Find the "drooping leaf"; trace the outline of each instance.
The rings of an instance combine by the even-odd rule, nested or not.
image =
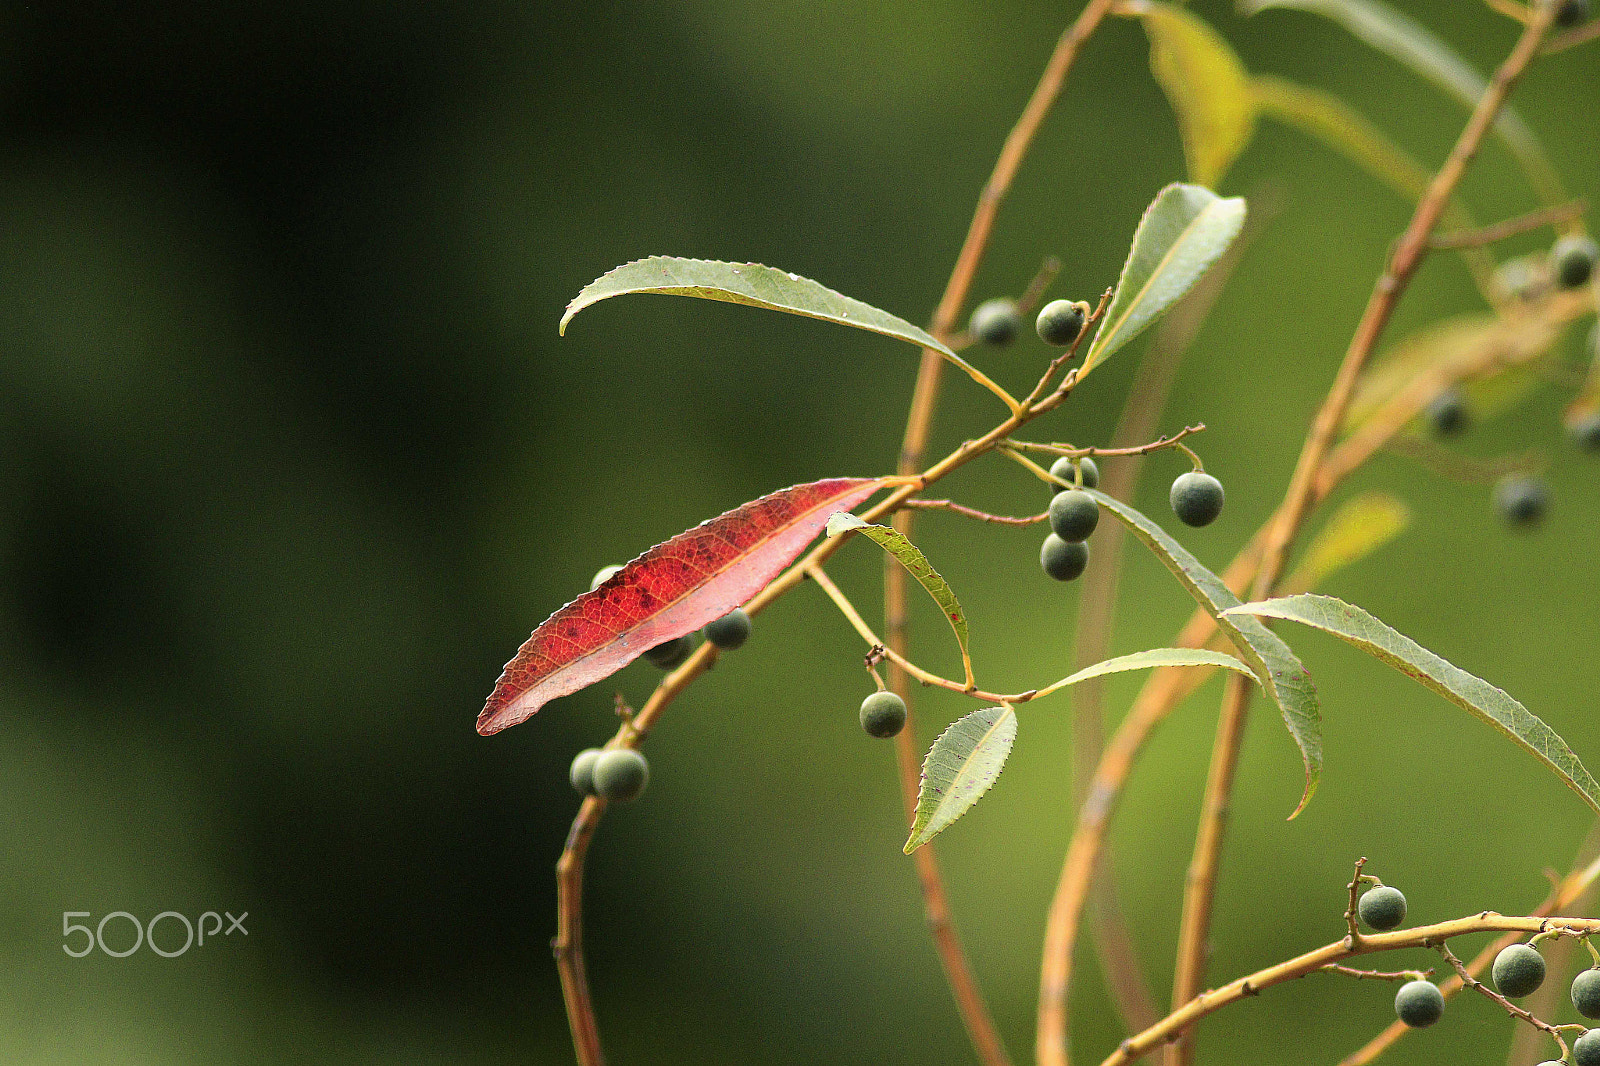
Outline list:
[[[1165,187],[1147,208],[1137,228],[1115,292],[1079,373],[1079,380],[1142,331],[1186,293],[1238,235],[1247,209],[1243,198],[1224,199],[1197,185],[1174,184]]]
[[[654,256],[618,266],[583,288],[568,305],[558,327],[561,334],[578,312],[601,300],[621,295],[641,293],[686,296],[776,310],[854,327],[937,351],[945,358],[977,379],[987,380],[947,346],[927,332],[898,317],[798,275],[759,264]]]
[[[1297,128],[1339,152],[1408,199],[1415,201],[1425,192],[1431,176],[1425,168],[1392,142],[1380,129],[1340,99],[1328,93],[1268,74],[1251,78],[1251,91],[1261,113]]]
[[[1285,643],[1255,619],[1224,613],[1240,602],[1218,576],[1201,564],[1191,553],[1141,512],[1097,490],[1085,489],[1156,555],[1234,643],[1236,649],[1279,708],[1283,720],[1302,755],[1306,777],[1303,795],[1290,818],[1302,811],[1319,784],[1322,761],[1321,721],[1315,687],[1307,670]]]
[[[1114,673],[1165,667],[1223,667],[1256,679],[1254,671],[1231,655],[1202,648],[1160,648],[1119,656],[1091,665],[1049,686],[1038,693],[1039,697],[1089,679]]]
[[[1136,8],[1151,43],[1151,69],[1177,115],[1189,177],[1197,185],[1214,187],[1249,142],[1254,131],[1256,111],[1246,72],[1236,53],[1210,25],[1186,9],[1168,3],[1150,2]]]
[[[1421,683],[1501,731],[1548,766],[1595,810],[1600,812],[1600,786],[1563,740],[1545,723],[1504,691],[1448,662],[1359,608],[1330,596],[1301,594],[1242,605],[1227,612],[1234,617],[1246,615],[1291,620],[1334,634]]]
[[[489,735],[529,718],[547,701],[576,691],[609,676],[652,647],[692,632],[743,604],[788,566],[821,530],[832,512],[857,505],[884,485],[879,479],[827,479],[783,489],[724,513],[645,552],[593,590],[564,605],[539,626],[506,665],[478,719],[477,732]]]
[[[894,528],[867,523],[853,514],[841,511],[833,514],[827,521],[826,533],[830,538],[846,531],[857,531],[873,540],[898,561],[929,594],[940,609],[955,634],[970,681],[969,631],[965,613],[947,581],[929,564],[924,555],[908,538]]]
[[[970,809],[992,786],[1012,749],[1017,729],[1017,718],[1011,706],[996,706],[975,711],[951,724],[933,744],[924,760],[918,802],[909,838],[904,848],[906,855],[926,843]]]
[[[1379,491],[1370,491],[1346,501],[1313,537],[1298,568],[1285,582],[1285,586],[1300,590],[1314,589],[1332,573],[1356,562],[1396,537],[1409,524],[1410,512],[1405,503],[1393,495]]]
[[[1239,11],[1250,16],[1268,8],[1290,8],[1314,13],[1339,23],[1356,38],[1396,60],[1458,100],[1468,108],[1475,108],[1487,87],[1486,80],[1428,28],[1402,12],[1378,0],[1239,0]],[[1537,194],[1551,205],[1566,199],[1561,182],[1533,132],[1513,108],[1505,106],[1494,125],[1494,132],[1512,152]]]

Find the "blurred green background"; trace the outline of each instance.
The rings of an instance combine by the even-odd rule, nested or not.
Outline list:
[[[472,723],[503,661],[595,572],[735,504],[793,482],[892,469],[917,357],[908,346],[807,320],[690,300],[615,300],[555,334],[564,302],[610,266],[651,253],[757,260],[795,271],[919,322],[931,312],[995,154],[1074,5],[982,1],[223,4],[45,0],[0,11],[0,840],[0,1061],[20,1063],[564,1063],[571,1054],[552,960],[553,866],[574,807],[566,763],[613,732],[612,693],[643,701],[657,676],[643,662],[489,740]],[[650,793],[605,819],[590,861],[589,963],[602,1030],[615,1063],[970,1063],[921,918],[887,746],[859,732],[860,644],[816,590],[800,590],[670,711],[650,744]],[[1326,784],[1298,821],[1299,759],[1271,709],[1253,715],[1221,885],[1211,974],[1220,981],[1336,938],[1352,859],[1408,892],[1415,921],[1534,907],[1591,823],[1575,796],[1485,726],[1330,638],[1287,633],[1319,680],[1327,726]],[[1382,457],[1348,486],[1399,492],[1416,511],[1409,534],[1328,587],[1515,694],[1600,763],[1600,462],[1565,445],[1551,388],[1462,442],[1474,454],[1545,448],[1556,505],[1541,531],[1505,534],[1480,489],[1443,482],[1406,459]],[[1407,205],[1299,134],[1268,125],[1222,186],[1230,194],[1270,179],[1287,207],[1246,259],[1181,372],[1163,427],[1208,423],[1198,448],[1229,489],[1228,514],[1183,541],[1218,567],[1269,512]],[[1113,21],[1089,45],[1006,206],[974,298],[1018,292],[1046,253],[1066,264],[1053,295],[1088,296],[1114,281],[1139,212],[1162,184],[1183,177],[1179,141],[1137,24]],[[1042,918],[1072,821],[1068,700],[1025,708],[1017,751],[996,791],[939,842],[959,923],[1015,1058],[1029,1060]],[[980,677],[1011,690],[1065,674],[1077,593],[1038,574],[1036,534],[927,516],[918,539],[969,607]],[[1147,974],[1165,988],[1219,685],[1213,680],[1163,728],[1138,768],[1112,843]],[[1286,12],[1245,20],[1201,2],[1251,67],[1337,91],[1426,161],[1440,160],[1464,120],[1461,108],[1325,22]],[[1219,1015],[1202,1028],[1202,1062],[1331,1062],[1390,1020],[1390,986],[1311,979]],[[1515,98],[1575,193],[1600,202],[1600,69],[1592,46],[1539,62]],[[64,954],[60,914],[248,912],[247,929],[172,958]],[[1114,651],[1166,644],[1190,604],[1152,559],[1131,553]],[[1396,1054],[1411,1062],[1498,1061],[1511,1026],[1486,1003],[1465,1001]],[[1104,442],[1141,347],[1110,363],[1034,436]],[[1419,0],[1405,4],[1486,71],[1509,50],[1515,28],[1480,4]],[[1479,303],[1457,261],[1426,266],[1390,335]],[[949,480],[957,499],[1000,511],[1036,510],[1040,488],[995,460]],[[1505,152],[1490,145],[1465,190],[1483,220],[1533,206]],[[1077,1054],[1094,1062],[1121,1037],[1088,954],[1075,998]],[[993,399],[949,378],[934,447],[948,446],[993,424]],[[879,610],[880,554],[862,542],[833,571],[871,617]],[[1046,356],[1034,340],[979,358],[1002,383],[1025,388]],[[919,598],[915,650],[933,668],[955,668],[948,635]],[[1178,459],[1161,456],[1135,502],[1159,517]],[[924,744],[967,705],[937,693],[919,705]],[[1115,716],[1139,681],[1110,687]]]

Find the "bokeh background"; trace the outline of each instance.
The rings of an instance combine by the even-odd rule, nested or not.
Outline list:
[[[500,667],[536,623],[587,585],[590,575],[722,510],[788,483],[892,468],[917,357],[909,346],[811,321],[698,301],[641,298],[603,303],[556,337],[564,302],[610,266],[652,253],[766,261],[922,322],[932,310],[991,162],[1073,6],[998,0],[521,3],[44,1],[0,8],[0,956],[0,1060],[17,1063],[564,1063],[571,1055],[548,939],[554,929],[553,865],[576,802],[564,778],[572,754],[611,735],[613,693],[642,702],[657,676],[643,662],[489,740],[472,723]],[[804,589],[759,619],[754,638],[675,705],[650,743],[651,791],[605,819],[590,862],[589,963],[603,1033],[615,1063],[972,1062],[923,927],[887,746],[860,734],[861,647],[820,594]],[[1335,938],[1352,859],[1407,891],[1416,921],[1537,905],[1547,867],[1566,869],[1592,820],[1571,793],[1485,726],[1330,638],[1288,633],[1320,682],[1327,728],[1326,784],[1298,821],[1299,758],[1269,708],[1253,715],[1221,886],[1212,974],[1225,979]],[[1600,461],[1566,445],[1553,387],[1461,442],[1469,454],[1545,448],[1556,504],[1537,533],[1503,532],[1482,488],[1449,484],[1405,458],[1382,457],[1349,486],[1396,491],[1415,509],[1410,532],[1328,586],[1513,693],[1600,763]],[[1319,145],[1267,125],[1222,188],[1276,184],[1286,207],[1245,260],[1182,370],[1163,427],[1206,421],[1201,453],[1230,491],[1227,515],[1183,540],[1218,567],[1269,512],[1407,205]],[[1006,206],[975,297],[1018,292],[1046,253],[1066,264],[1053,295],[1088,296],[1113,282],[1141,207],[1183,168],[1178,138],[1137,24],[1115,21],[1089,45]],[[1028,1060],[1043,913],[1071,825],[1069,701],[1026,707],[1017,749],[998,788],[939,843],[959,921],[1014,1056]],[[1077,592],[1037,572],[1037,535],[928,515],[918,538],[969,607],[980,676],[1012,690],[1066,673]],[[1165,988],[1217,696],[1213,680],[1165,725],[1138,768],[1112,843],[1147,976]],[[1425,161],[1441,160],[1465,114],[1416,78],[1312,16],[1272,12],[1248,21],[1200,2],[1251,67],[1337,91]],[[1312,979],[1226,1012],[1203,1027],[1202,1062],[1331,1062],[1390,1020],[1391,986]],[[1600,202],[1600,68],[1592,46],[1538,63],[1515,98],[1574,191]],[[247,929],[178,956],[66,957],[61,913],[248,911]],[[1191,605],[1153,560],[1132,554],[1115,651],[1166,644]],[[1511,1027],[1484,1002],[1464,1002],[1398,1053],[1411,1062],[1498,1061]],[[1515,28],[1480,4],[1414,0],[1405,4],[1486,71],[1509,49]],[[1138,359],[1129,349],[1035,435],[1104,442]],[[1390,335],[1479,304],[1457,262],[1429,262]],[[1038,507],[1040,488],[997,460],[949,480],[958,499],[1012,513]],[[1466,188],[1485,220],[1533,206],[1504,152],[1489,146]],[[1120,1037],[1089,954],[1075,998],[1078,1054],[1094,1061]],[[951,378],[934,436],[946,447],[993,424],[992,398]],[[863,542],[833,568],[870,616],[880,608],[880,555]],[[1046,356],[1034,340],[980,358],[1000,381],[1023,388]],[[954,667],[948,634],[919,600],[915,650],[934,668]],[[1178,459],[1161,456],[1135,502],[1159,517]],[[919,706],[924,744],[966,705],[936,693]],[[1110,687],[1114,715],[1134,692],[1133,678]]]

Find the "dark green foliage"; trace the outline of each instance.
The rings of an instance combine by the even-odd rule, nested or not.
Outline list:
[[[1429,981],[1419,979],[1408,982],[1399,989],[1395,998],[1395,1010],[1400,1019],[1407,1025],[1414,1028],[1427,1027],[1437,1022],[1442,1015],[1444,1004],[1444,997],[1438,988]]]
[[[1564,289],[1573,289],[1588,283],[1592,275],[1597,256],[1600,252],[1593,240],[1587,236],[1571,235],[1558,240],[1551,250],[1552,271],[1557,284]],[[1586,0],[1566,0],[1565,7],[1580,1],[1586,4]]]
[[[1557,4],[1557,11],[1555,17],[1555,24],[1562,27],[1572,27],[1588,20],[1590,13],[1589,0],[1554,0]]]
[[[1572,1055],[1575,1066],[1600,1066],[1600,1029],[1590,1029],[1577,1038],[1572,1045]]]
[[[702,630],[707,641],[722,650],[733,650],[743,645],[751,634],[752,624],[747,613],[742,609],[737,608],[728,614],[706,625]]]
[[[603,568],[596,573],[592,579],[589,587],[591,592],[596,589],[611,577],[623,568],[619,565],[611,565]]]
[[[1569,433],[1576,444],[1585,451],[1600,451],[1600,412],[1585,416],[1570,427]]]
[[[1389,886],[1374,886],[1361,896],[1358,905],[1358,913],[1362,922],[1372,929],[1382,931],[1395,929],[1403,922],[1407,911],[1406,899],[1399,890]]]
[[[686,635],[652,648],[643,653],[643,657],[652,664],[663,670],[672,670],[681,665],[694,650],[694,640]]]
[[[595,764],[602,753],[601,749],[591,748],[582,751],[573,759],[569,772],[569,779],[572,786],[580,795],[588,796],[596,794],[593,773]]]
[[[1424,412],[1430,426],[1435,434],[1446,437],[1458,435],[1468,427],[1470,420],[1464,393],[1459,387],[1452,386],[1439,392],[1427,405]]]
[[[1021,319],[1015,302],[1008,298],[998,298],[982,302],[975,308],[969,321],[969,331],[973,338],[983,343],[995,346],[1005,346],[1014,341],[1020,329]]]
[[[1043,306],[1036,320],[1036,329],[1040,337],[1048,344],[1065,347],[1075,342],[1082,331],[1087,317],[1086,305],[1065,300],[1057,300]]]
[[[1543,479],[1534,476],[1513,474],[1503,478],[1496,484],[1493,494],[1494,507],[1511,527],[1526,528],[1539,524],[1549,507],[1549,490]]]
[[[1098,488],[1100,481],[1100,474],[1097,465],[1092,458],[1086,457],[1077,460],[1064,456],[1055,461],[1049,470],[1052,475],[1070,483],[1075,483],[1076,471],[1081,470],[1083,488]],[[1054,486],[1056,492],[1069,491],[1059,486]]]
[[[1591,1019],[1600,1018],[1600,969],[1592,969],[1580,972],[1574,979],[1571,986],[1571,1001],[1580,1014]]]
[[[636,798],[645,789],[649,776],[648,764],[643,754],[631,748],[618,748],[604,751],[594,764],[593,775],[595,790],[600,796],[612,801],[627,801]]]
[[[1071,581],[1081,575],[1087,564],[1089,553],[1087,545],[1081,542],[1068,542],[1052,532],[1046,538],[1041,548],[1040,564],[1046,574],[1060,581]]]
[[[1169,502],[1176,516],[1186,524],[1193,527],[1202,527],[1210,524],[1221,514],[1225,500],[1225,494],[1221,483],[1214,477],[1201,471],[1190,471],[1179,476],[1172,484],[1169,495]]]
[[[1093,498],[1081,491],[1066,491],[1056,495],[1049,506],[1048,518],[1052,531],[1063,540],[1071,542],[1081,542],[1093,533],[1099,518],[1099,507]]]
[[[871,736],[878,738],[888,738],[897,735],[905,725],[907,710],[904,701],[893,692],[880,691],[867,696],[860,706],[860,720],[862,728]]]
[[[1525,944],[1513,944],[1502,950],[1495,959],[1492,968],[1492,977],[1498,992],[1509,998],[1520,998],[1530,994],[1539,988],[1546,976],[1546,965],[1540,953],[1534,948]]]

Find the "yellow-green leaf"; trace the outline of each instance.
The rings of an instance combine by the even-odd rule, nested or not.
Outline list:
[[[1210,25],[1186,9],[1166,3],[1150,2],[1135,7],[1151,43],[1151,70],[1171,104],[1178,121],[1189,177],[1198,185],[1214,187],[1251,140],[1255,127],[1256,109],[1247,74],[1236,53]]]
[[[1390,141],[1385,134],[1358,112],[1330,94],[1279,77],[1259,75],[1250,80],[1251,91],[1260,113],[1297,128],[1344,155],[1408,199],[1415,200],[1424,193],[1431,177],[1428,171]]]
[[[1356,562],[1396,537],[1410,522],[1410,512],[1404,502],[1389,493],[1372,490],[1346,501],[1314,536],[1296,571],[1285,583],[1288,587],[1307,590],[1317,587],[1332,573]]]
[[[1223,199],[1199,185],[1173,184],[1164,188],[1147,208],[1136,231],[1114,295],[1078,375],[1079,381],[1108,357],[1139,334],[1187,292],[1238,235],[1247,211],[1244,198]]]
[[[1224,612],[1228,616],[1246,615],[1291,620],[1334,634],[1426,686],[1502,732],[1549,767],[1593,808],[1600,813],[1600,786],[1565,742],[1539,718],[1502,690],[1446,661],[1358,607],[1329,596],[1301,594],[1242,605]]]
[[[1089,679],[1114,673],[1165,667],[1224,667],[1256,680],[1256,676],[1251,668],[1231,655],[1202,648],[1160,648],[1119,656],[1089,666],[1039,691],[1037,698]]]
[[[909,838],[904,848],[906,855],[926,843],[970,809],[992,786],[1012,749],[1017,729],[1017,717],[1010,706],[996,706],[975,711],[951,724],[933,744],[924,760],[918,802]]]

